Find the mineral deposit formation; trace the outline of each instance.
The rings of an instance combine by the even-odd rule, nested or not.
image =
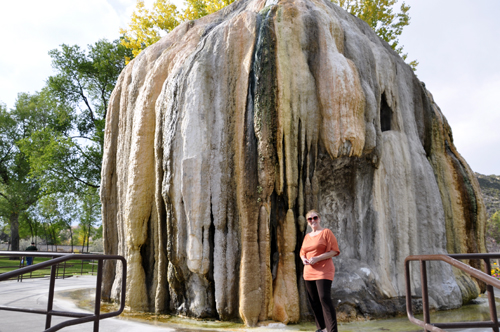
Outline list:
[[[184,23],[134,59],[121,74],[111,98],[107,116],[101,192],[106,253],[124,255],[128,261],[126,305],[135,310],[228,320],[241,318],[249,327],[268,319],[295,323],[308,314],[298,252],[307,227],[304,212],[315,207],[323,214],[323,224],[336,234],[342,254],[334,259],[337,271],[331,293],[338,310],[348,315],[381,315],[395,313],[404,309],[404,257],[414,254],[485,252],[484,233],[486,215],[478,184],[469,166],[455,148],[450,127],[432,97],[407,64],[363,22],[327,0],[239,0],[215,14]],[[432,308],[442,309],[457,307],[478,295],[480,288],[477,282],[445,265],[430,264],[429,279]],[[121,267],[107,264],[103,294],[108,299],[118,298]],[[414,297],[421,296],[418,265],[413,269]]]

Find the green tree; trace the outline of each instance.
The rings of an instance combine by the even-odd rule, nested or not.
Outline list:
[[[0,242],[2,243],[11,241],[10,240],[10,227],[8,222],[4,222],[3,218],[0,215]]]
[[[57,250],[57,246],[61,244],[63,240],[63,230],[67,229],[67,221],[59,206],[59,201],[56,195],[45,195],[40,198],[37,205],[37,213],[38,217],[41,221],[43,232],[44,230],[45,240],[48,245],[56,246],[56,252]]]
[[[29,238],[29,241],[36,241],[37,237],[41,234],[42,226],[38,218],[35,217],[32,213],[32,206],[23,214],[22,222],[19,226],[19,235],[20,239],[24,239]]]
[[[109,99],[118,77],[125,64],[125,56],[131,56],[131,51],[120,44],[119,39],[112,42],[101,40],[83,50],[78,46],[61,45],[61,48],[50,51],[56,75],[49,78],[43,92],[47,100],[52,106],[48,116],[55,124],[64,123],[64,126],[49,125],[34,132],[23,140],[21,147],[24,153],[28,156],[31,167],[31,175],[38,179],[45,193],[66,192],[80,193],[88,187],[99,188],[104,139],[104,129]]]
[[[408,55],[403,53],[403,46],[399,45],[398,37],[402,34],[404,27],[410,25],[410,18],[409,14],[410,6],[402,2],[399,13],[395,13],[393,8],[398,0],[330,0],[353,15],[358,17],[363,20],[384,40],[406,61]],[[409,64],[415,71],[419,61],[413,60]]]
[[[72,247],[72,252],[75,243],[73,233],[72,225],[78,223],[81,212],[78,208],[79,204],[78,198],[72,193],[51,193],[41,197],[36,205],[31,212],[34,220],[40,220],[41,227],[44,233],[47,243],[54,245],[58,245],[67,240]]]
[[[13,250],[18,249],[20,231],[24,230],[33,237],[38,233],[38,219],[33,219],[28,211],[41,195],[46,199],[39,204],[44,204],[47,199],[53,203],[61,201],[61,194],[71,194],[78,198],[80,193],[87,193],[89,188],[93,188],[94,200],[98,198],[97,188],[99,188],[104,139],[104,128],[109,99],[119,74],[125,65],[125,56],[131,56],[131,51],[122,45],[118,39],[113,42],[101,40],[83,50],[76,46],[62,45],[60,49],[50,51],[56,75],[49,77],[46,87],[39,92],[32,95],[20,93],[13,112],[8,112],[3,104],[0,109],[0,214],[9,219]],[[56,219],[45,205],[44,214],[37,215],[44,217],[43,230],[51,243],[58,244],[60,227],[71,230],[70,225],[61,219],[61,211]],[[19,228],[20,222],[24,227]]]
[[[100,219],[101,206],[98,194],[96,190],[92,188],[87,188],[87,191],[80,195],[80,204],[79,208],[80,212],[80,221],[79,225],[81,230],[82,242],[82,252],[86,244],[87,253],[89,250],[90,238],[94,236],[95,232],[95,226],[99,223]]]
[[[6,105],[0,104],[0,216],[9,221],[11,235],[11,240],[12,250],[19,250],[19,224],[26,218],[28,209],[37,201],[39,193],[39,186],[36,180],[29,177],[30,167],[27,156],[20,149],[19,144],[22,140],[30,135],[33,130],[42,126],[43,110],[38,109],[32,102],[32,98],[25,94],[20,94],[16,102],[15,109],[10,112],[6,110]]]
[[[102,222],[95,230],[95,232],[93,236],[93,240],[102,239],[103,235],[103,227]]]

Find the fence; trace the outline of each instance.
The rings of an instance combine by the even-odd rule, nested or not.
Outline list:
[[[51,271],[49,279],[49,288],[48,295],[47,310],[42,310],[22,308],[18,308],[6,306],[0,306],[0,310],[4,310],[46,315],[45,332],[57,331],[64,327],[94,321],[94,332],[99,332],[99,320],[120,315],[124,309],[125,304],[126,282],[126,261],[122,256],[112,255],[98,255],[92,254],[88,255],[57,253],[30,252],[29,255],[36,258],[45,257],[51,257],[52,259],[32,265],[20,268],[16,270],[0,274],[0,282],[6,280],[13,278],[17,278],[23,274],[32,273],[38,270],[50,267]],[[86,259],[97,260],[97,275],[95,299],[94,314],[61,311],[53,310],[53,304],[57,265],[73,260],[84,260]],[[118,311],[101,314],[100,310],[101,306],[101,289],[104,260],[116,260],[121,262],[122,266],[122,278],[120,307]],[[74,319],[63,322],[51,327],[52,316],[70,317]],[[17,257],[22,257],[26,255],[26,252],[12,252],[0,251],[0,256]]]
[[[425,332],[429,331],[436,332],[446,332],[442,329],[449,328],[453,329],[460,328],[491,328],[495,332],[499,332],[500,324],[498,320],[493,287],[500,288],[500,281],[491,276],[491,260],[496,260],[500,259],[500,254],[478,254],[420,255],[410,256],[405,259],[406,299],[407,313],[409,321],[424,328]],[[427,275],[426,261],[443,261],[485,283],[487,288],[490,312],[490,321],[467,322],[445,323],[431,323],[429,305]],[[414,317],[412,306],[410,264],[413,261],[420,261],[422,299],[424,322]],[[484,260],[486,267],[486,273],[476,269],[458,260],[475,260]]]
[[[87,249],[86,245],[83,250],[81,245],[61,245],[41,244],[37,244],[37,246],[40,251],[49,252],[75,253],[85,253]],[[6,243],[0,243],[0,251],[9,251],[12,249],[11,248],[10,244]],[[26,248],[20,248],[23,250]]]
[[[98,261],[93,259],[89,259],[87,254],[81,256],[85,258],[70,264],[66,261],[56,265],[56,279],[62,278],[62,279],[71,277],[75,275],[96,275]],[[27,262],[26,257],[32,257],[32,253],[24,252],[24,256],[17,257],[5,256],[0,256],[0,274],[18,269],[27,266]],[[14,278],[21,282],[23,279],[40,278],[49,277],[51,270],[50,266],[45,268],[36,270],[36,271],[20,275]],[[39,260],[46,261],[42,259],[39,259],[33,263],[39,263]],[[47,253],[51,255],[53,253]],[[14,260],[11,258],[17,258]]]

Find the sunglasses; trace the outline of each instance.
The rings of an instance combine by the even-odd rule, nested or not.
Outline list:
[[[307,218],[307,221],[310,221],[315,220],[315,221],[319,219],[318,216],[313,216],[315,217]]]

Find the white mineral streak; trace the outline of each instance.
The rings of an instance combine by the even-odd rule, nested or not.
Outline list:
[[[211,222],[210,217],[210,164],[209,160],[210,154],[209,144],[210,140],[210,133],[204,122],[211,122],[206,117],[212,114],[209,110],[210,102],[209,89],[199,89],[210,84],[210,66],[204,63],[196,62],[192,68],[192,72],[187,81],[185,109],[191,112],[183,112],[181,131],[183,143],[182,150],[184,154],[182,161],[181,172],[182,181],[181,192],[183,199],[187,228],[187,242],[186,246],[187,256],[187,266],[191,272],[202,274],[208,273],[210,252],[208,234]]]
[[[304,151],[304,146],[298,146],[299,121],[306,125],[303,129],[308,135],[309,142],[316,144],[317,140],[317,132],[318,112],[310,112],[318,108],[314,78],[309,69],[306,51],[307,37],[304,31],[301,10],[305,3],[299,3],[299,8],[288,4],[279,8],[277,14],[280,19],[275,22],[277,40],[276,51],[277,82],[280,87],[278,94],[278,106],[277,111],[279,121],[276,142],[276,147],[279,164],[279,179],[276,190],[279,195],[283,190],[287,190],[288,204],[289,208],[293,208],[298,192],[298,151]],[[298,321],[300,317],[299,300],[296,279],[296,272],[294,258],[286,241],[292,241],[291,245],[295,248],[295,222],[292,210],[288,210],[285,223],[278,238],[287,238],[279,249],[280,257],[275,281],[274,304],[272,318],[286,323]],[[311,144],[307,144],[309,150]],[[293,229],[293,233],[289,234]]]
[[[229,320],[239,316],[249,327],[271,318],[285,323],[297,321],[307,313],[303,281],[296,279],[302,268],[297,265],[297,249],[306,228],[305,213],[313,207],[321,212],[323,225],[334,231],[342,254],[334,259],[337,271],[331,295],[340,300],[342,313],[374,316],[400,312],[399,299],[405,295],[403,263],[407,255],[455,252],[484,252],[484,206],[472,171],[454,147],[450,128],[430,95],[405,63],[362,22],[327,0],[240,0],[212,15],[185,23],[145,50],[124,69],[110,100],[106,124],[101,193],[106,253],[125,255],[127,259],[127,305],[134,310],[153,311]],[[429,284],[432,307],[446,309],[456,307],[480,293],[479,284],[445,265],[435,263],[429,264]],[[119,299],[121,264],[106,263],[103,298]],[[419,271],[412,269],[412,295],[420,296]],[[387,114],[390,125],[382,131],[381,113]],[[365,302],[363,309],[348,304]]]
[[[380,248],[376,254],[375,261],[378,267],[377,271],[383,286],[383,293],[388,297],[394,297],[403,292],[404,288],[399,284],[403,281],[391,278],[395,273],[399,272],[399,267],[404,265],[404,260],[415,248],[415,244],[410,241],[411,232],[410,227],[416,227],[415,204],[413,194],[413,187],[411,179],[411,165],[406,136],[394,131],[388,131],[383,134],[383,150],[382,159],[374,177],[374,205],[380,216],[380,221],[377,225],[375,236],[375,247]],[[394,284],[396,280],[398,284]]]

